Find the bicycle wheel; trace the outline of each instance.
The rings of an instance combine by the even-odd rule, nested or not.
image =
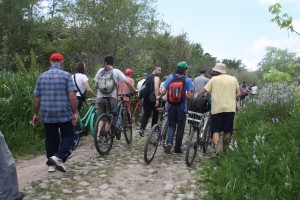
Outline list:
[[[200,129],[199,128],[194,126],[190,126],[189,140],[188,143],[186,153],[185,159],[187,166],[191,166],[196,156],[198,150],[199,140],[199,133]]]
[[[77,122],[75,126],[74,124],[74,144],[72,148],[72,150],[73,152],[78,145],[80,140],[80,135],[81,137],[82,132],[79,122]]]
[[[159,138],[160,128],[158,124],[155,124],[151,129],[147,138],[144,149],[144,159],[147,164],[149,164],[153,159],[155,155],[159,142]]]
[[[89,131],[92,136],[94,135],[95,129],[94,130],[97,118],[98,115],[96,111],[94,111],[91,115],[91,117],[89,123],[90,126]]]
[[[113,139],[111,129],[111,119],[109,115],[107,114],[103,114],[99,116],[96,122],[95,129],[94,127],[95,132],[94,137],[94,141],[95,147],[97,151],[100,155],[107,155],[110,151],[112,147],[113,141]]]
[[[204,127],[203,140],[203,152],[206,153],[211,140],[211,128],[210,130],[211,123],[209,119],[205,128]]]
[[[130,114],[128,110],[129,109],[122,109],[122,130],[124,134],[126,142],[128,143],[126,144],[131,144],[132,142],[132,126],[130,118]]]
[[[137,104],[138,107],[135,113],[134,120],[134,121],[136,125],[136,126],[140,127],[141,123],[142,115],[143,115],[143,111],[142,106],[138,105]]]
[[[165,150],[166,146],[166,140],[168,132],[168,119],[165,119],[165,121],[162,127],[163,127],[162,130],[161,134],[162,136],[162,145]]]

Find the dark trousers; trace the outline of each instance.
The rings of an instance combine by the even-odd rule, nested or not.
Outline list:
[[[16,167],[15,162],[9,149],[4,138],[4,136],[0,130],[0,199],[7,200],[17,199],[19,191],[18,183]]]
[[[172,144],[173,146],[173,140],[176,129],[176,124],[177,126],[177,131],[175,144],[174,151],[176,152],[180,152],[181,150],[182,142],[184,133],[186,118],[186,113],[181,109],[181,105],[179,104],[174,104],[172,105],[171,105],[168,111],[168,117],[169,121],[168,128],[169,130],[168,135],[168,139],[167,144]]]
[[[52,157],[50,156],[55,156],[61,159],[62,159],[64,163],[71,154],[71,150],[74,144],[74,127],[71,121],[67,121],[69,122],[55,123],[44,123],[45,129],[45,138],[46,154],[47,158]],[[47,165],[51,165],[52,164],[47,161],[46,163]]]
[[[140,129],[143,130],[145,130],[146,127],[150,117],[151,113],[152,112],[153,112],[152,119],[152,125],[151,127],[157,123],[158,121],[158,111],[157,111],[155,106],[155,102],[147,101],[149,100],[144,99],[143,103],[143,107],[144,111],[141,121],[141,125]]]

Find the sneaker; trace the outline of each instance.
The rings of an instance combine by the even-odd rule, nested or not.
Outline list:
[[[16,200],[22,200],[25,196],[26,195],[22,192],[18,192],[18,194],[17,198],[13,199]]]
[[[180,155],[184,153],[182,150],[177,151],[173,150],[175,151],[172,153]]]
[[[140,129],[142,130],[139,130],[139,135],[142,137],[146,136],[145,135],[144,130]]]
[[[48,172],[51,173],[55,172],[56,170],[56,166],[52,165],[48,167]]]
[[[49,160],[52,164],[56,166],[56,169],[62,172],[67,172],[66,167],[64,165],[62,160],[55,156],[53,156],[49,158]]]
[[[167,144],[167,145],[164,152],[168,154],[172,153],[171,152],[172,145],[171,144]]]

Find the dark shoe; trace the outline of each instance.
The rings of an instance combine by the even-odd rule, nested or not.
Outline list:
[[[174,154],[179,154],[177,155],[182,154],[185,153],[181,150],[178,151],[174,150]]]
[[[167,144],[167,145],[164,151],[165,153],[170,154],[171,152],[172,145],[171,144]]]
[[[140,129],[142,130],[139,130],[139,135],[142,137],[146,136],[145,135],[144,130]]]
[[[22,200],[24,197],[25,196],[23,192],[19,192],[17,198],[13,200]]]

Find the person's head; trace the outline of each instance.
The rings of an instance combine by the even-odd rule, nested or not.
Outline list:
[[[128,68],[128,69],[125,70],[125,75],[127,76],[131,76],[133,72],[132,70]]]
[[[213,71],[217,73],[217,75],[222,74],[226,74],[226,65],[222,63],[217,63],[214,68],[212,68]]]
[[[142,75],[142,79],[146,79],[148,75],[147,73],[143,73]]]
[[[253,86],[255,86],[254,82],[252,85]]]
[[[84,74],[86,66],[84,62],[83,61],[79,61],[81,62],[78,62],[76,69],[76,73],[80,73]]]
[[[58,65],[63,66],[63,61],[64,59],[62,55],[58,53],[55,53],[51,55],[50,58],[50,64],[53,65]]]
[[[201,76],[202,75],[205,75],[206,73],[206,69],[204,68],[203,67],[200,71]]]
[[[153,74],[157,76],[159,76],[161,73],[161,67],[157,66],[155,66],[152,71],[152,75]]]
[[[104,60],[105,65],[111,65],[112,66],[114,62],[114,60],[112,56],[106,56]]]
[[[179,74],[185,75],[186,70],[189,68],[189,67],[185,61],[184,61],[177,63],[177,68],[176,73]]]

